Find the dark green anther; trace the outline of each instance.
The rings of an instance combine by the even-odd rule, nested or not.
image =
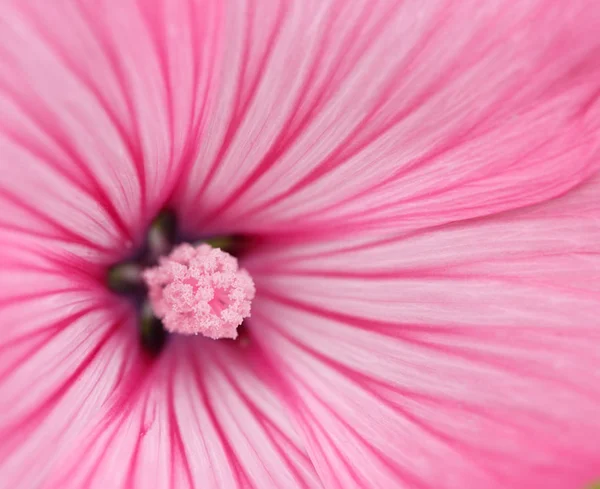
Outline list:
[[[215,236],[195,243],[195,247],[201,244],[207,244],[214,248],[217,248],[230,253],[235,249],[237,244],[235,239],[230,236]]]
[[[167,340],[168,334],[164,328],[162,322],[154,315],[149,303],[145,302],[142,306],[139,318],[139,331],[141,343],[145,351],[154,356],[160,353],[164,345]]]
[[[111,267],[108,271],[107,279],[109,288],[113,291],[119,293],[132,293],[144,288],[144,285],[142,275],[142,268],[139,264],[132,262],[124,262]]]
[[[158,262],[159,257],[168,255],[174,246],[176,241],[177,224],[175,214],[165,210],[160,213],[151,224],[148,231],[146,245],[147,249],[146,262],[150,265],[154,264]]]

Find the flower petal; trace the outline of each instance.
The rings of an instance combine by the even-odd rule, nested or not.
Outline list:
[[[600,177],[555,201],[485,219],[478,219],[402,236],[351,238],[313,247],[294,244],[245,264],[255,279],[258,300],[253,304],[253,336],[281,375],[278,384],[303,431],[310,454],[327,488],[416,487],[466,488],[544,487],[548,488],[581,487],[600,476],[600,452],[597,441],[600,431],[600,358],[598,317],[600,313]]]
[[[88,427],[50,479],[49,487],[127,488],[131,487],[156,488],[172,487],[179,489],[205,486],[222,489],[263,488],[317,489],[322,487],[311,463],[273,392],[257,377],[251,349],[241,352],[236,344],[186,338],[181,342],[175,339],[147,377],[139,383],[98,422]]]
[[[590,0],[559,3],[548,0],[528,0],[517,5],[503,1],[345,1],[249,2],[225,2],[214,55],[219,70],[219,82],[207,92],[209,111],[198,158],[178,197],[186,223],[195,228],[242,226],[247,231],[310,230],[353,224],[414,228],[519,207],[548,199],[577,184],[599,165],[597,155],[599,142],[600,44],[597,34],[600,11]]]
[[[127,363],[126,351],[132,346],[124,337],[124,324],[130,312],[117,304],[108,305],[100,300],[92,282],[72,274],[68,275],[47,260],[24,250],[9,252],[3,247],[3,266],[0,272],[0,333],[2,340],[0,351],[0,477],[3,487],[39,487],[57,460],[71,445],[82,430],[104,410],[104,404],[111,396]]]
[[[203,103],[202,86],[207,83],[198,77],[206,57],[201,51],[210,47],[212,41],[203,42],[199,36],[210,36],[211,30],[207,24],[216,18],[211,13],[218,5],[206,5],[204,11],[194,2],[166,2],[155,0],[140,2],[24,2],[8,0],[0,8],[0,163],[0,205],[10,210],[1,217],[7,224],[17,228],[22,217],[52,236],[61,239],[78,239],[124,254],[130,241],[140,241],[144,226],[168,200],[190,154],[196,151],[200,114]]]

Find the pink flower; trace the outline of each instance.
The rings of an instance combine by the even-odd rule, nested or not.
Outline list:
[[[600,476],[600,152],[600,4],[591,0],[404,0],[3,0],[0,5],[0,488],[421,489],[578,489]],[[237,256],[219,255],[232,275],[191,260],[162,283],[148,280],[153,297],[149,303],[141,278],[177,244],[207,241]],[[182,318],[174,317],[168,334],[150,306],[189,315],[189,331],[206,333],[209,323],[237,340],[179,334]],[[231,316],[220,314],[232,303]]]

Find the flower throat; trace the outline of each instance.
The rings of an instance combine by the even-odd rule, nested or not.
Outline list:
[[[114,292],[132,298],[138,307],[138,325],[141,347],[154,357],[161,352],[171,334],[195,335],[200,334],[213,339],[237,339],[238,328],[246,317],[250,316],[251,303],[255,295],[254,283],[248,272],[239,268],[237,258],[231,253],[240,251],[240,238],[214,238],[191,244],[178,239],[177,220],[172,212],[162,211],[148,228],[144,245],[135,257],[112,266],[107,272],[107,285]]]

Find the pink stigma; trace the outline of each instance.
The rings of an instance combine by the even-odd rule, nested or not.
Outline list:
[[[178,245],[167,257],[161,257],[158,266],[146,270],[143,275],[149,290],[149,297],[155,314],[161,319],[166,330],[174,333],[189,334],[200,334],[213,339],[237,337],[237,328],[245,318],[250,316],[251,302],[255,295],[255,289],[252,277],[243,269],[239,269],[237,259],[223,251],[205,244],[195,247],[189,244]]]

